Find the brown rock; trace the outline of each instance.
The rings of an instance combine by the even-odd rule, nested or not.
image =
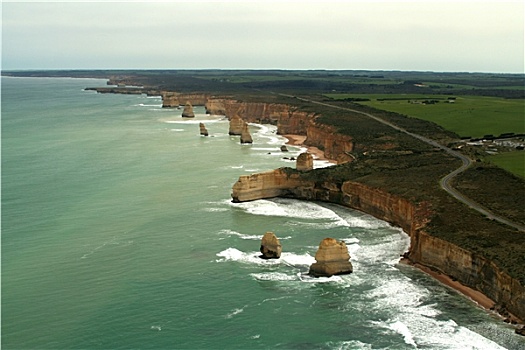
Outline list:
[[[247,123],[244,123],[241,134],[240,141],[241,144],[248,143],[253,143],[253,140],[251,135],[249,132]]]
[[[307,153],[302,153],[297,157],[296,169],[304,171],[311,170],[313,169],[313,157],[311,154]]]
[[[200,135],[204,136],[208,136],[209,135],[207,130],[204,124],[203,123],[199,123],[200,133]]]
[[[243,127],[245,123],[244,122],[238,115],[236,115],[230,118],[229,129],[229,135],[241,135],[242,133]]]
[[[350,257],[345,243],[341,241],[338,241],[332,238],[325,238],[320,244],[317,252],[315,256],[316,262],[310,266],[309,274],[315,277],[329,277],[333,275],[348,274],[353,272],[353,268],[351,262],[349,261]]]
[[[189,118],[194,118],[195,116],[193,110],[192,104],[188,101],[186,104],[182,113],[182,117]]]
[[[260,257],[264,259],[277,259],[281,257],[282,247],[279,240],[273,232],[266,232],[261,241],[260,251],[262,254]]]

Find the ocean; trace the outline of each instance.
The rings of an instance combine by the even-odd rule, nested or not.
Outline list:
[[[83,88],[105,86],[106,80],[84,79],[2,77],[2,125],[1,340],[3,349],[433,349],[524,349],[525,341],[497,317],[413,267],[399,264],[400,255],[408,249],[410,239],[403,231],[366,214],[336,205],[276,198],[237,204],[231,202],[231,188],[239,176],[295,165],[290,159],[305,150],[291,145],[287,154],[279,150],[286,140],[277,134],[275,126],[249,125],[255,143],[241,146],[238,136],[228,136],[228,121],[222,116],[205,115],[204,107],[195,107],[195,119],[181,119],[181,109],[162,109],[160,96],[99,94]],[[346,241],[354,268],[354,274],[315,279],[306,274],[321,240],[327,236]],[[261,238],[266,231],[273,231],[282,242],[283,252],[280,260],[263,260],[258,257]],[[211,136],[199,136],[199,122],[204,122]],[[315,167],[328,166],[325,162],[315,161]]]

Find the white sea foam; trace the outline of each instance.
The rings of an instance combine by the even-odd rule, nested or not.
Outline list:
[[[243,310],[249,305],[245,305],[241,308],[237,308],[235,309],[231,312],[226,315],[225,318],[232,318],[236,315],[245,311]]]
[[[297,254],[289,252],[282,252],[280,259],[264,259],[260,258],[260,252],[256,251],[244,252],[232,247],[215,254],[222,259],[215,260],[218,262],[232,261],[263,266],[274,266],[282,264],[292,267],[303,267],[308,266],[315,262],[315,258],[306,253],[307,254]]]
[[[349,226],[348,223],[333,211],[315,203],[296,200],[286,200],[282,199],[266,200],[265,199],[241,203],[231,203],[232,206],[242,209],[251,214],[267,216],[280,216],[290,218],[328,220],[327,224],[338,226]]]
[[[414,340],[412,334],[406,325],[402,322],[398,320],[396,322],[390,323],[389,328],[398,333],[402,335],[404,338],[405,343],[412,346],[417,348],[417,345]]]
[[[367,343],[365,343],[355,340],[350,340],[352,341],[333,342],[329,342],[326,344],[329,349],[340,350],[354,350],[358,349],[361,350],[365,350],[372,349],[372,345]]]
[[[296,276],[278,272],[266,272],[262,273],[254,273],[250,274],[252,277],[258,280],[263,281],[292,281],[297,280]]]
[[[255,235],[243,234],[239,232],[232,230],[228,229],[224,229],[219,231],[219,234],[223,235],[236,236],[237,236],[242,239],[247,240],[258,240],[260,241],[262,239],[263,235]],[[286,240],[292,238],[291,236],[287,236],[283,237],[279,237],[279,240]]]
[[[184,129],[170,129],[170,131],[178,132],[182,132],[186,130]]]

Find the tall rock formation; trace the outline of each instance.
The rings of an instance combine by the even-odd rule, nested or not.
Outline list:
[[[242,134],[242,130],[245,123],[244,122],[238,115],[234,115],[234,116],[230,118],[229,127],[229,135],[240,135]]]
[[[307,153],[302,153],[297,157],[296,168],[298,170],[305,171],[312,170],[313,168],[313,157],[311,154]]]
[[[332,238],[326,238],[321,241],[315,257],[316,262],[310,266],[309,274],[318,277],[328,277],[336,275],[353,273],[353,268],[351,262],[349,261],[350,257],[346,244],[342,241],[338,241]]]
[[[253,140],[251,135],[248,129],[248,124],[244,122],[241,134],[240,141],[241,144],[250,143],[250,144],[253,143]]]
[[[204,136],[208,136],[209,135],[207,130],[204,124],[203,123],[199,123],[200,133],[200,135]]]
[[[188,101],[187,101],[183,111],[182,113],[182,117],[189,118],[194,118],[195,116],[194,111],[193,113],[193,108],[192,104]]]
[[[266,259],[277,259],[281,257],[282,247],[279,240],[273,232],[266,232],[261,241],[260,252],[262,253],[261,258]]]

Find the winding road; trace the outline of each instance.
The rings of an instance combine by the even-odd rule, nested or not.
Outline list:
[[[462,164],[461,166],[439,180],[439,182],[441,187],[452,196],[472,209],[477,211],[484,215],[488,218],[499,222],[514,228],[520,231],[525,231],[525,226],[511,221],[503,217],[498,216],[474,201],[464,195],[451,186],[451,182],[453,178],[467,169],[473,164],[473,161],[468,157],[424,136],[407,131],[407,130],[378,117],[368,113],[348,108],[321,102],[284,94],[279,94],[279,95],[332,108],[348,111],[360,114],[370,118],[399,131],[409,135],[426,143],[434,147],[436,147],[461,160]]]

